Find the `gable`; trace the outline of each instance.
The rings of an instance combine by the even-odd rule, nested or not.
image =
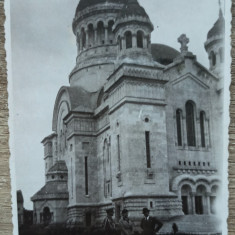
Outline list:
[[[174,87],[184,87],[190,89],[188,88],[197,89],[201,89],[206,90],[210,88],[206,83],[197,77],[193,75],[190,73],[189,73],[182,76],[171,81],[170,84]],[[208,80],[207,81],[208,83]]]

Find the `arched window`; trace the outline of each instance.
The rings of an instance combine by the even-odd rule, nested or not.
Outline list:
[[[190,186],[186,184],[187,185],[183,185],[181,189],[181,195],[182,205],[182,209],[185,215],[190,214],[191,210],[192,210],[191,207],[191,201],[190,194],[192,191],[191,187]]]
[[[97,26],[97,33],[98,43],[100,44],[104,44],[105,42],[105,32],[104,23],[101,21],[100,21]]]
[[[182,127],[181,123],[182,117],[182,112],[179,108],[176,112],[176,118],[177,134],[177,140],[178,146],[182,146]]]
[[[143,48],[143,33],[140,31],[138,31],[137,34],[137,47],[139,48]]]
[[[194,111],[194,106],[192,102],[190,101],[189,100],[186,104],[186,120],[187,134],[188,146],[196,146],[195,130]]]
[[[89,24],[88,27],[88,41],[89,39],[88,46],[91,47],[94,43],[94,29],[92,24]]]
[[[214,52],[215,51],[211,51],[210,56],[212,66],[215,66],[216,64],[216,56]]]
[[[128,30],[125,34],[126,44],[126,49],[131,48],[132,48],[132,33],[129,31]]]
[[[203,185],[201,185],[197,187],[195,199],[195,206],[196,214],[199,214],[200,215],[205,213],[205,209],[206,203],[205,204],[206,191],[206,187]]]
[[[205,114],[202,110],[200,113],[200,124],[201,138],[201,146],[204,147],[205,147]]]
[[[52,219],[53,213],[51,213],[49,208],[48,207],[44,207],[43,212],[43,223],[47,225],[50,224],[50,223]]]
[[[84,29],[83,27],[81,31],[82,43],[82,49],[86,48],[86,34]]]
[[[224,61],[224,48],[221,47],[219,50],[220,62],[221,63],[225,62]]]
[[[113,40],[114,36],[112,29],[113,25],[114,25],[114,21],[112,20],[111,19],[108,23],[108,31],[109,43],[112,44],[113,44]]]

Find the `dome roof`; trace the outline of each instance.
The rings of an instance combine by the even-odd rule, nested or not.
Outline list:
[[[208,39],[209,39],[215,36],[222,35],[225,33],[225,21],[221,8],[220,10],[219,18],[215,23],[213,27],[212,27],[208,33],[207,38]]]
[[[87,7],[89,7],[93,5],[109,2],[112,3],[118,3],[123,4],[127,1],[125,0],[80,0],[79,4],[78,4],[76,12],[84,10]]]
[[[65,161],[58,161],[54,164],[56,165],[54,165],[49,169],[48,173],[55,172],[62,172],[60,171],[68,172],[67,167]]]
[[[123,8],[122,11],[121,11],[119,16],[120,18],[125,17],[136,15],[134,16],[140,16],[149,18],[144,8],[140,6],[137,0],[126,0],[126,3]]]
[[[164,65],[168,65],[168,64],[172,63],[175,58],[180,55],[180,52],[179,52],[173,48],[166,45],[160,44],[151,44],[151,51],[154,62],[155,61],[159,63]]]
[[[66,182],[47,182],[46,185],[41,188],[31,199],[33,201],[35,201],[45,199],[59,199],[61,200],[66,199],[64,200],[68,199],[69,196],[68,191],[68,187]]]

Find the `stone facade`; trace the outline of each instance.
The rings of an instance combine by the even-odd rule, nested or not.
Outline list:
[[[148,207],[153,215],[166,220],[176,216],[202,214],[210,216],[215,213],[216,196],[220,186],[219,163],[222,157],[221,137],[216,133],[222,122],[222,107],[221,102],[223,95],[222,79],[223,69],[223,60],[218,60],[208,69],[198,63],[195,55],[188,51],[187,44],[189,40],[184,34],[178,39],[181,44],[181,53],[165,45],[151,44],[151,33],[154,28],[147,14],[136,0],[120,1],[96,1],[92,3],[80,0],[73,23],[73,30],[77,40],[77,63],[69,78],[70,86],[61,88],[56,98],[52,126],[53,134],[44,139],[45,154],[46,186],[32,198],[37,216],[35,223],[42,223],[46,207],[54,217],[49,222],[60,223],[65,222],[71,225],[88,226],[100,224],[105,215],[105,209],[111,206],[115,208],[116,222],[120,217],[120,211],[124,208],[128,209],[133,220],[138,224],[142,216],[141,211],[143,207]],[[218,47],[223,49],[223,35],[216,25],[210,31],[205,46],[211,61],[211,51]],[[219,20],[223,19],[221,12]],[[55,189],[54,194],[51,188]]]

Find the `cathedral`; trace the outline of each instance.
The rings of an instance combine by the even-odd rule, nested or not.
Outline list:
[[[122,208],[128,209],[130,218],[134,221],[137,227],[142,217],[142,207],[148,207],[152,215],[164,221],[178,221],[188,232],[196,232],[194,225],[203,229],[202,223],[206,221],[207,227],[212,232],[218,232],[217,209],[219,191],[221,186],[221,171],[220,167],[223,156],[222,147],[223,90],[224,48],[225,21],[221,8],[216,22],[205,37],[206,41],[204,45],[210,64],[208,69],[198,62],[196,57],[188,48],[189,40],[185,34],[179,35],[178,41],[181,48],[177,50],[166,45],[151,42],[151,35],[154,27],[144,8],[135,0],[79,0],[72,26],[77,41],[77,53],[76,64],[69,77],[70,86],[64,86],[59,90],[55,101],[52,124],[52,133],[43,139],[45,168],[45,185],[31,199],[34,204],[34,224],[54,224],[65,223],[70,226],[86,227],[99,225],[105,217],[107,208],[113,207],[115,212],[114,217],[118,223]]]

